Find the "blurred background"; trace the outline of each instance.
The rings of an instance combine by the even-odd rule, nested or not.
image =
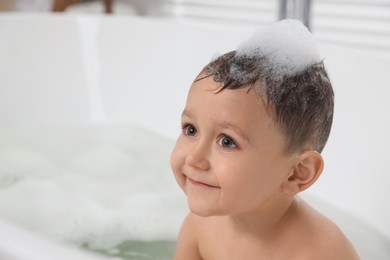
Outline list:
[[[387,54],[390,50],[390,0],[262,0],[245,0],[241,1],[231,0],[132,0],[1,0],[0,5],[0,12],[37,12],[41,13],[50,12],[83,13],[108,13],[114,15],[136,15],[182,19],[202,21],[210,24],[245,24],[268,24],[282,17],[296,18],[305,22],[320,40],[337,43],[380,52]]]

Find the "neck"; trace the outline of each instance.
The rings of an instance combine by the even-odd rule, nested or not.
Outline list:
[[[291,219],[292,214],[297,206],[297,199],[289,197],[287,198],[279,199],[277,203],[273,201],[272,205],[268,205],[260,209],[254,210],[256,211],[246,213],[233,215],[229,216],[230,222],[234,232],[237,232],[241,235],[245,235],[254,236],[259,239],[269,240],[273,236],[277,235],[282,226],[285,225],[288,220]]]

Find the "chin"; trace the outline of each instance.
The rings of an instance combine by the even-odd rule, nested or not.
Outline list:
[[[209,217],[214,216],[216,215],[211,212],[209,212],[202,210],[197,210],[190,207],[190,211],[194,214],[201,217]]]
[[[188,205],[191,212],[196,215],[202,217],[220,216],[227,215],[222,212],[222,211],[215,208],[216,207],[211,207],[204,205],[193,205],[196,203],[192,203],[188,202]]]

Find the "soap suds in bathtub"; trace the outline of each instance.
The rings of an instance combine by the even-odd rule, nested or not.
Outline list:
[[[108,250],[128,240],[174,240],[186,213],[185,201],[171,175],[168,160],[173,141],[142,128],[131,126],[105,126],[4,127],[0,128],[0,218],[58,240],[95,249]]]

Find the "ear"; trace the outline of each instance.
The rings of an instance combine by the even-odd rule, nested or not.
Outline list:
[[[312,185],[318,178],[321,175],[324,165],[323,159],[320,153],[311,150],[304,152],[298,156],[297,162],[286,179],[282,186],[282,190],[289,195],[294,195],[306,189]]]

